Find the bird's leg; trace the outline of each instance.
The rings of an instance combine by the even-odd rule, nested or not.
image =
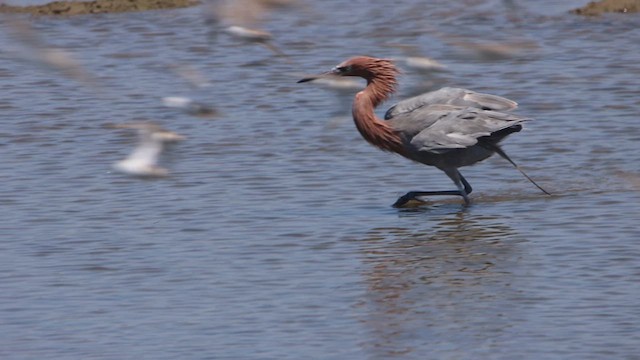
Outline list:
[[[434,191],[411,191],[399,198],[392,206],[398,208],[407,204],[410,200],[415,200],[419,197],[425,196],[444,195],[462,196],[467,206],[470,202],[470,201],[467,195],[472,192],[472,188],[470,185],[457,169],[453,168],[444,170],[446,174],[450,177],[457,186],[458,190]]]
[[[452,179],[458,189],[459,194],[458,195],[462,196],[464,200],[466,205],[469,205],[470,203],[468,196],[472,191],[470,184],[466,180],[456,168],[444,169],[444,172]]]

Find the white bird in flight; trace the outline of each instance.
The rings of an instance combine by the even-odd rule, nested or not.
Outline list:
[[[138,131],[139,142],[137,146],[130,155],[126,158],[113,164],[114,170],[133,176],[148,177],[163,177],[169,174],[168,170],[158,165],[159,157],[164,148],[164,144],[168,142],[184,141],[185,137],[162,128],[156,124],[145,122],[130,123],[113,125],[113,128],[117,128],[134,129]]]

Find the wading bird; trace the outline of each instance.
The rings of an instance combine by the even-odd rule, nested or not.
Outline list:
[[[357,129],[366,141],[383,150],[397,153],[411,160],[427,165],[434,166],[445,172],[455,184],[458,190],[440,191],[412,191],[399,198],[393,206],[402,207],[412,200],[416,200],[420,197],[435,195],[457,195],[463,197],[466,205],[470,203],[468,196],[473,188],[460,173],[457,168],[471,165],[488,158],[495,153],[506,159],[530,181],[544,193],[549,194],[524,173],[506,154],[497,144],[509,134],[521,131],[523,122],[529,119],[502,112],[517,108],[517,103],[502,97],[456,88],[444,88],[402,101],[391,107],[387,112],[384,120],[378,118],[373,110],[396,90],[397,82],[396,78],[399,72],[391,60],[360,56],[347,60],[333,68],[328,73],[340,76],[356,76],[366,79],[367,87],[355,95],[352,110],[353,118]],[[297,82],[308,82],[312,77],[302,79]]]

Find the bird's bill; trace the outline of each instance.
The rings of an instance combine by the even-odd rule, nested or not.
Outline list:
[[[297,81],[297,83],[302,83],[311,81],[316,80],[322,78],[335,78],[339,76],[335,74],[337,73],[332,69],[332,70],[316,75],[310,75],[303,78]]]

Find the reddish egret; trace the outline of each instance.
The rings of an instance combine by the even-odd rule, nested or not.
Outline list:
[[[396,77],[399,72],[391,60],[361,56],[350,59],[338,65],[327,73],[342,76],[355,76],[364,78],[367,82],[366,88],[355,95],[352,110],[353,117],[356,127],[365,140],[382,150],[397,153],[411,160],[427,165],[434,166],[445,172],[455,184],[458,190],[440,191],[412,191],[399,198],[393,206],[400,207],[423,196],[440,195],[455,195],[463,197],[465,204],[469,204],[468,194],[473,190],[470,185],[458,170],[459,167],[468,166],[488,158],[495,153],[506,159],[530,181],[544,193],[549,194],[524,173],[507,155],[499,146],[499,142],[510,134],[521,130],[523,122],[529,119],[501,112],[517,108],[517,103],[498,96],[473,92],[469,90],[453,88],[445,88],[402,101],[390,108],[385,115],[385,120],[380,119],[374,114],[374,109],[395,91],[397,84]],[[297,82],[306,82],[313,78],[304,78]]]

